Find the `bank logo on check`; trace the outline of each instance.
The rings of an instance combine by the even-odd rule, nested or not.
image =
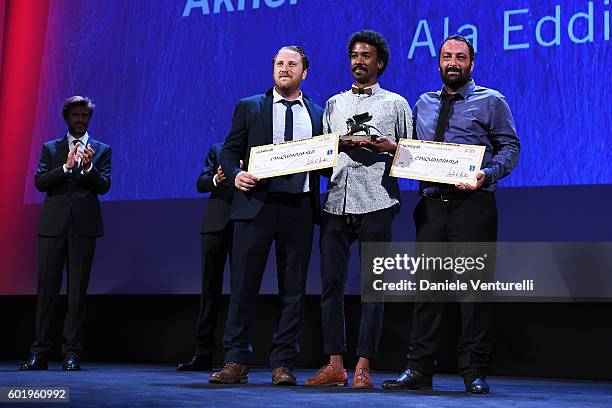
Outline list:
[[[332,155],[333,154],[333,150],[331,149],[327,151],[327,155]]]
[[[475,170],[475,166],[474,165],[470,165],[469,167],[469,171],[474,171]]]

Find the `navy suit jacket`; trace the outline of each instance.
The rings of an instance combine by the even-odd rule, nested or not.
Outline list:
[[[86,174],[82,174],[77,170],[65,175],[63,168],[67,158],[69,149],[67,136],[44,143],[38,167],[35,176],[35,185],[38,190],[46,193],[39,221],[37,235],[51,237],[60,235],[64,230],[70,216],[78,234],[85,237],[95,237],[103,235],[103,224],[98,195],[104,194],[109,190],[111,183],[111,147],[90,137],[88,142],[95,152],[92,162],[92,169]]]
[[[202,193],[211,192],[201,226],[200,233],[216,232],[224,229],[228,222],[233,193],[233,188],[227,179],[216,187],[214,186],[213,179],[220,164],[220,157],[223,143],[217,143],[212,145],[206,156],[204,166],[198,179],[196,185],[198,192]]]
[[[248,163],[251,147],[273,143],[273,99],[272,88],[264,94],[259,94],[240,100],[235,109],[230,132],[225,141],[221,155],[221,162],[228,178],[228,182],[233,186],[236,175],[243,170],[239,166],[240,159],[244,160],[244,169],[248,169]],[[230,218],[240,220],[252,219],[258,214],[266,200],[269,182],[265,179],[256,184],[255,188],[248,192],[244,192],[234,188],[234,196],[230,214]],[[323,131],[322,125],[323,109],[319,106],[313,103],[311,99],[304,95],[303,99],[312,123],[313,136],[321,135]],[[310,172],[309,188],[313,196],[313,209],[315,219],[318,223],[320,217],[319,180],[320,172]]]

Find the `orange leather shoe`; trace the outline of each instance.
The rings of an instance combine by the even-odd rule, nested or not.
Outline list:
[[[344,386],[348,385],[348,379],[347,375],[346,370],[342,369],[336,369],[333,365],[329,364],[324,366],[316,373],[314,377],[307,379],[304,384],[306,386],[320,387],[335,386]]]
[[[355,372],[352,383],[352,388],[357,389],[371,389],[375,388],[373,382],[371,378],[369,368],[358,368]]]

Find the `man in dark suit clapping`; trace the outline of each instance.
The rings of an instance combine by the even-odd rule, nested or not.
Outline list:
[[[38,251],[39,257],[37,302],[35,328],[36,336],[29,359],[21,366],[19,370],[46,370],[48,355],[53,346],[49,336],[50,326],[61,286],[64,264],[67,271],[68,310],[65,320],[63,334],[65,341],[61,348],[64,359],[63,369],[69,371],[80,370],[79,355],[82,349],[86,294],[96,245],[96,238],[103,235],[103,224],[98,196],[107,192],[111,184],[111,147],[88,136],[87,128],[95,107],[91,98],[74,96],[64,100],[63,116],[68,126],[68,134],[61,138],[47,142],[43,145],[39,164],[35,176],[35,185],[38,190],[46,193],[38,226]]]

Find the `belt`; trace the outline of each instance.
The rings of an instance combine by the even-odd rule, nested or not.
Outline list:
[[[268,192],[267,194],[267,198],[270,199],[280,199],[284,200],[289,199],[297,199],[310,196],[312,194],[309,192],[294,193],[282,192]]]
[[[470,192],[462,193],[464,192],[442,191],[437,191],[430,193],[424,193],[423,196],[428,199],[433,200],[445,202],[454,201],[464,199],[469,197],[474,193]]]

